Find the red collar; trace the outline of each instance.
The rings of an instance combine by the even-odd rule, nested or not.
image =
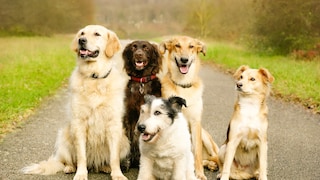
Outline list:
[[[131,76],[131,80],[142,83],[146,83],[157,78],[157,76],[155,75],[150,75],[152,76],[140,77],[142,78],[136,77]]]

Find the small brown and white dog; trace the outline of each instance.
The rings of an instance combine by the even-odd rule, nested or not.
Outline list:
[[[200,60],[198,56],[202,52],[205,56],[206,50],[204,43],[196,39],[186,36],[176,36],[160,44],[159,49],[164,56],[163,63],[168,65],[167,70],[164,70],[165,73],[161,79],[162,91],[162,95],[164,98],[168,98],[172,96],[178,96],[184,98],[188,103],[188,107],[181,109],[188,123],[191,132],[193,152],[195,160],[195,170],[197,178],[204,180],[206,179],[203,166],[205,166],[212,170],[216,170],[218,163],[218,147],[208,132],[203,129],[201,124],[203,107],[202,95],[204,86],[201,79],[198,74],[200,69]]]
[[[258,69],[251,69],[247,66],[240,66],[234,75],[236,82],[236,89],[238,92],[238,96],[234,108],[234,112],[227,131],[227,139],[220,149],[219,155],[220,161],[220,173],[218,176],[221,180],[238,179],[245,179],[256,178],[260,180],[267,180],[267,134],[268,122],[267,117],[268,109],[266,101],[270,91],[270,86],[274,79],[274,78],[267,69],[262,68]]]
[[[125,158],[130,150],[130,144],[124,132],[122,122],[124,111],[124,96],[126,80],[117,69],[114,64],[122,59],[115,59],[114,54],[120,50],[120,43],[116,34],[102,26],[98,25],[88,25],[79,31],[76,35],[72,44],[72,48],[77,54],[77,66],[73,72],[71,77],[69,86],[71,98],[70,100],[71,120],[59,133],[56,142],[54,154],[46,161],[26,167],[22,171],[26,174],[38,174],[45,175],[54,174],[59,171],[63,171],[66,173],[71,173],[76,172],[73,180],[84,180],[88,179],[88,170],[111,172],[112,179],[123,180],[127,179],[123,174],[120,168],[120,160]]]
[[[190,135],[188,125],[181,111],[182,106],[186,106],[186,101],[182,98],[173,96],[168,99],[158,98],[152,95],[145,95],[145,104],[141,106],[141,111],[136,130],[140,132],[139,143],[139,148],[141,153],[140,164],[140,168],[138,176],[138,180],[153,180],[157,179],[172,180],[196,180],[194,169],[194,161],[192,151]]]

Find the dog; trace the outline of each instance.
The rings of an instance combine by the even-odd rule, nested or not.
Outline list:
[[[140,157],[138,142],[139,137],[135,134],[135,130],[136,124],[139,118],[140,108],[143,103],[144,105],[144,95],[147,94],[153,95],[157,97],[161,97],[161,85],[160,81],[157,76],[157,74],[161,67],[161,57],[157,45],[150,43],[147,41],[133,41],[126,46],[123,52],[124,68],[127,74],[130,78],[127,84],[126,93],[125,103],[126,107],[126,112],[123,123],[125,128],[127,137],[131,142],[131,149],[129,158],[129,162],[131,167],[139,167]]]
[[[203,129],[201,124],[203,107],[202,95],[204,86],[201,79],[198,74],[201,64],[199,57],[198,58],[199,53],[206,54],[206,48],[204,43],[196,39],[186,36],[177,36],[161,43],[160,42],[159,49],[161,54],[163,54],[163,60],[168,66],[164,72],[168,72],[161,78],[162,92],[162,96],[167,99],[171,96],[178,96],[184,98],[188,103],[188,107],[181,109],[189,125],[191,133],[196,175],[200,179],[204,180],[207,178],[204,174],[204,166],[209,168],[211,170],[216,170],[219,162],[218,155],[218,147],[208,132]]]
[[[124,97],[126,78],[121,78],[120,73],[114,66],[114,61],[119,61],[122,59],[113,59],[113,55],[120,50],[121,46],[117,35],[112,31],[100,25],[89,25],[78,31],[72,43],[71,47],[77,54],[77,65],[71,76],[69,86],[71,97],[71,120],[66,127],[61,130],[58,135],[55,147],[55,153],[46,161],[23,168],[22,171],[26,174],[40,174],[45,175],[54,174],[59,171],[63,171],[66,173],[71,173],[76,172],[73,180],[81,180],[88,179],[88,170],[111,172],[112,179],[119,179],[124,180],[128,179],[123,174],[120,167],[120,160],[125,158],[129,152],[130,148],[130,144],[123,129],[122,119],[124,114]]]
[[[266,101],[270,91],[270,86],[274,79],[274,78],[267,69],[263,68],[257,69],[251,69],[247,66],[243,65],[235,72],[234,77],[236,81],[236,89],[238,93],[234,108],[234,112],[228,128],[226,141],[221,147],[219,153],[220,163],[220,173],[218,176],[221,180],[236,179],[245,179],[256,178],[260,180],[267,180],[267,134],[268,122],[267,117],[268,109]]]
[[[196,180],[194,169],[194,161],[192,151],[190,135],[188,125],[181,111],[182,106],[186,106],[186,101],[182,98],[173,96],[168,99],[158,98],[152,95],[145,95],[145,104],[141,106],[141,113],[136,128],[136,130],[140,132],[139,141],[139,146],[141,154],[140,163],[140,167],[138,176],[138,180],[172,179],[173,180]]]

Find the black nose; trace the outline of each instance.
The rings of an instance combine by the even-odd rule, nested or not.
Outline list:
[[[138,124],[138,128],[139,132],[143,133],[145,131],[146,127],[144,124],[140,124],[139,126]]]
[[[80,45],[83,45],[87,43],[87,39],[85,38],[80,38],[78,42]]]
[[[181,58],[181,62],[183,63],[187,63],[188,62],[188,58]]]
[[[236,83],[237,88],[240,88],[244,85],[240,82]]]

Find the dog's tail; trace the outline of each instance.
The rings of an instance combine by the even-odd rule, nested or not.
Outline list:
[[[31,164],[30,166],[24,167],[25,168],[21,169],[22,173],[27,174],[32,174],[49,175],[54,174],[60,171],[64,170],[64,164],[58,160],[58,159],[53,156],[51,156],[47,161],[43,161],[37,164]]]

